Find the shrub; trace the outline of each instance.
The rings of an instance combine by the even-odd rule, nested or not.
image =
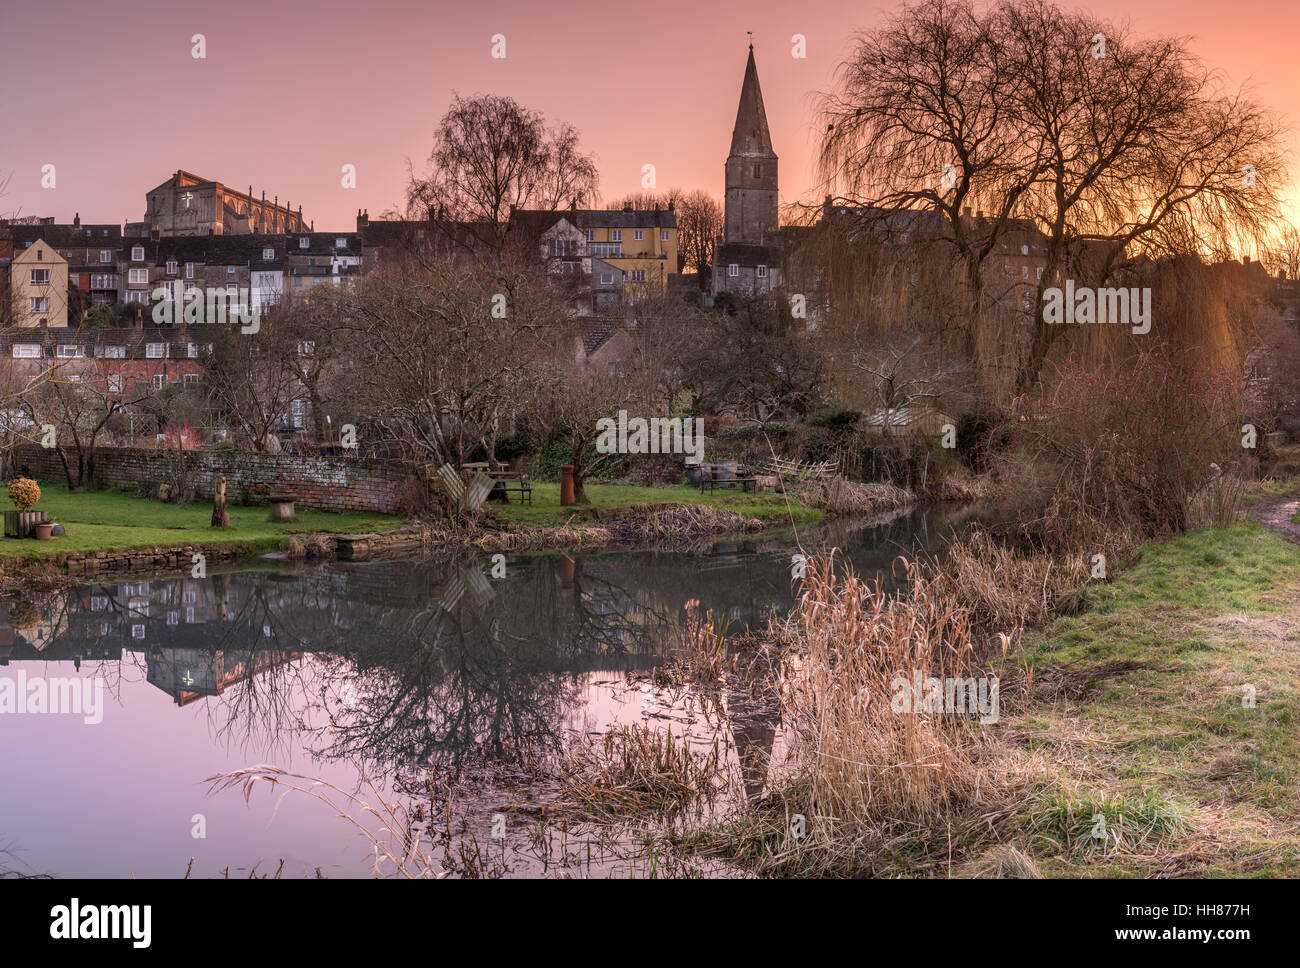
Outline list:
[[[856,428],[861,418],[861,413],[853,410],[832,407],[817,411],[810,415],[805,422],[808,426],[823,428],[836,432],[852,430]]]
[[[532,454],[534,445],[527,433],[520,431],[515,433],[498,436],[495,443],[495,460],[504,463],[508,463],[515,458]]]
[[[1086,369],[1072,360],[1063,364],[1054,382],[1035,397],[1017,402],[1015,437],[1020,445],[1047,468],[1054,483],[1041,528],[1044,545],[1050,550],[1069,550],[1100,543],[1117,532],[1131,533],[1137,540],[1185,531],[1194,524],[1193,501],[1219,473],[1253,471],[1242,447],[1240,428],[1245,421],[1245,404],[1232,374],[1205,372],[1155,349],[1112,364]]]
[[[8,496],[12,504],[18,509],[24,511],[30,510],[40,499],[41,493],[39,486],[35,481],[28,478],[16,478],[8,484]]]

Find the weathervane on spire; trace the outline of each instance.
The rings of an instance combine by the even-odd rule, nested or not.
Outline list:
[[[749,49],[752,53],[753,48],[752,39],[752,31],[747,31],[747,36],[749,40]]]

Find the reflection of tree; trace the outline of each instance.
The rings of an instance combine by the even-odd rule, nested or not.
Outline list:
[[[290,573],[266,571],[94,586],[33,596],[49,635],[38,648],[20,644],[19,660],[97,660],[115,693],[132,668],[143,668],[148,680],[181,704],[202,703],[214,739],[264,760],[302,749],[319,758],[352,757],[376,777],[432,766],[447,777],[469,768],[516,771],[536,766],[563,741],[584,672],[650,667],[681,641],[687,600],[737,630],[760,623],[793,599],[789,556],[800,548],[790,534],[718,543],[699,554],[631,552],[512,558],[504,579],[487,580],[488,563],[390,562],[326,565]],[[863,574],[889,573],[897,555],[939,543],[964,513],[925,512],[867,526],[846,523],[800,535],[807,552],[838,546]]]

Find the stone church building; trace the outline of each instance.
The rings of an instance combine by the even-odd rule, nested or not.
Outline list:
[[[778,248],[778,158],[773,148],[751,43],[749,51],[731,145],[725,168],[724,233],[715,246],[712,276],[713,296],[725,293],[744,297],[762,294],[779,285]]]

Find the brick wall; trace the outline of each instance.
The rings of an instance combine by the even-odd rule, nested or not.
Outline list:
[[[186,478],[201,498],[211,500],[215,478],[226,477],[228,502],[234,504],[265,504],[272,493],[292,496],[305,506],[329,510],[366,510],[392,513],[407,510],[403,505],[418,488],[413,466],[394,460],[279,456],[234,452],[185,451]],[[95,451],[95,486],[156,494],[159,484],[177,481],[176,453],[148,449],[109,447]],[[66,481],[57,451],[29,444],[19,446],[16,464],[25,467],[40,481]]]

